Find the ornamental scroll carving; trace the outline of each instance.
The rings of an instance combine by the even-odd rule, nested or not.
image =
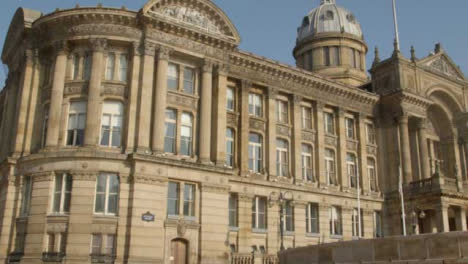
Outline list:
[[[237,126],[238,122],[238,115],[234,113],[227,113],[227,125],[234,126],[234,127]]]
[[[358,143],[356,141],[352,141],[348,140],[346,143],[346,147],[348,150],[357,151],[357,149]]]
[[[261,120],[253,119],[249,119],[249,126],[250,128],[262,131],[265,131],[265,122]]]
[[[302,140],[310,142],[315,142],[315,133],[313,132],[302,131]]]
[[[367,153],[370,155],[372,155],[376,156],[377,154],[377,147],[373,146],[369,146],[369,145],[365,148],[367,149]]]
[[[169,93],[167,97],[168,103],[175,105],[182,106],[189,108],[193,110],[196,110],[197,106],[197,101],[195,98],[191,98],[175,94]]]
[[[68,28],[67,33],[73,35],[110,35],[114,36],[117,31],[119,36],[137,39],[141,39],[142,33],[139,29],[131,27],[121,25],[107,24],[81,24]]]
[[[336,137],[329,136],[325,136],[325,144],[331,146],[335,146],[336,148],[337,144],[337,140]]]
[[[179,6],[171,6],[161,9],[154,9],[149,12],[156,15],[160,15],[164,17],[175,21],[181,23],[191,25],[208,32],[214,34],[221,34],[221,31],[217,25],[213,22],[205,15],[196,10],[187,7]]]

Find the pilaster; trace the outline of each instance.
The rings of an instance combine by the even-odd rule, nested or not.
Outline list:
[[[239,226],[238,237],[239,240],[238,245],[238,251],[242,253],[251,252],[250,243],[250,237],[252,226],[252,203],[254,196],[253,194],[240,193],[238,197],[238,222]]]
[[[307,233],[306,222],[306,210],[307,202],[305,201],[294,201],[294,217],[295,235],[296,233],[295,242],[295,246],[297,247],[306,246],[306,238],[305,234]]]
[[[33,137],[34,132],[34,123],[38,117],[38,113],[42,112],[43,109],[38,109],[37,104],[38,100],[37,100],[39,92],[40,70],[40,65],[39,61],[38,50],[37,49],[33,51],[33,69],[31,87],[31,95],[29,101],[30,105],[28,109],[28,116],[26,125],[25,130],[25,140],[23,150],[24,154],[29,154],[32,148],[36,146],[36,141],[41,140]]]
[[[249,91],[251,87],[252,83],[248,81],[244,80],[241,84],[240,109],[241,114],[240,115],[240,135],[238,138],[239,144],[238,144],[240,151],[240,171],[242,176],[247,175],[249,171],[248,162],[249,157],[248,155],[249,119]]]
[[[400,143],[400,163],[402,167],[403,175],[403,181],[406,185],[412,181],[412,174],[411,157],[409,136],[408,123],[408,115],[404,114],[398,118],[399,125]]]
[[[315,157],[316,161],[316,175],[318,175],[317,179],[318,179],[321,186],[327,186],[325,166],[325,160],[324,158],[325,154],[324,121],[324,110],[325,104],[322,102],[316,102],[315,107],[316,108],[315,115],[316,125],[315,125],[317,133],[316,132],[317,137],[316,141],[317,143],[315,147],[316,153]]]
[[[292,169],[294,177],[296,182],[302,182],[305,176],[302,171],[302,162],[301,158],[302,148],[302,132],[301,111],[301,107],[302,97],[295,95],[293,97],[293,141],[292,155],[293,164],[292,162],[293,169]]]
[[[276,122],[277,124],[276,115],[276,98],[278,91],[274,88],[269,87],[267,91],[267,100],[265,113],[268,120],[267,125],[268,130],[267,131],[267,145],[265,145],[265,149],[267,160],[267,166],[269,177],[277,175],[276,166]]]
[[[131,73],[129,83],[129,91],[130,89],[127,111],[127,118],[126,118],[128,126],[127,138],[126,149],[126,153],[130,153],[134,151],[134,149],[136,142],[137,109],[138,103],[138,89],[140,82],[140,78],[141,50],[141,42],[132,42],[132,52],[131,69]]]
[[[346,138],[345,115],[345,109],[339,108],[337,112],[338,120],[338,125],[337,129],[338,135],[338,143],[339,147],[338,152],[338,158],[339,162],[337,162],[337,174],[338,172],[337,178],[343,189],[351,186],[347,171],[346,158],[347,154],[346,149]]]
[[[90,45],[93,51],[92,58],[91,74],[89,83],[88,94],[87,109],[86,124],[84,141],[84,145],[92,147],[99,145],[99,138],[101,110],[102,103],[101,96],[102,76],[104,68],[104,53],[107,48],[107,39],[90,39]]]
[[[212,144],[212,149],[213,159],[217,166],[223,166],[226,162],[226,126],[227,122],[226,120],[227,116],[226,111],[227,81],[228,65],[224,64],[222,65],[218,65],[217,69],[217,73],[215,85],[216,86],[215,91],[216,96],[213,96],[215,104],[213,113],[214,125],[212,131],[212,135],[215,135],[215,140],[216,144]]]
[[[68,49],[67,42],[57,42],[55,46],[57,54],[53,77],[52,89],[51,93],[50,104],[49,117],[47,126],[48,128],[47,132],[46,145],[47,148],[52,148],[58,145],[59,134],[61,114],[61,110],[63,99],[63,94],[65,82],[65,76],[67,57]]]
[[[370,190],[370,181],[367,169],[367,149],[366,126],[366,115],[362,113],[359,113],[358,118],[358,122],[359,150],[359,157],[358,164],[360,164],[359,169],[358,167],[360,179],[360,185],[364,193],[368,193]]]
[[[418,126],[418,130],[419,150],[422,173],[422,179],[426,179],[431,177],[430,168],[430,163],[428,150],[427,139],[427,120],[422,118],[419,122]]]
[[[205,163],[211,163],[211,156],[210,152],[211,148],[211,139],[212,99],[213,94],[212,91],[212,78],[213,64],[210,60],[205,60],[203,67],[202,77],[201,98],[200,130],[199,139],[200,139],[199,144],[199,158],[200,162]]]
[[[140,72],[141,76],[141,80],[139,83],[139,97],[140,99],[138,113],[138,129],[137,152],[147,154],[151,152],[150,147],[151,116],[152,110],[153,87],[155,58],[155,52],[156,44],[146,41],[144,43],[142,58],[142,69]],[[163,115],[166,113],[163,110]]]

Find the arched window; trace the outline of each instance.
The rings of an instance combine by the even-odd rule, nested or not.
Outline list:
[[[373,191],[378,191],[377,184],[377,177],[375,160],[372,158],[368,158],[367,161],[367,170],[369,178],[369,182],[370,190]]]
[[[357,183],[357,174],[356,161],[356,157],[355,155],[351,153],[347,153],[346,159],[347,163],[347,172],[350,183],[350,187],[353,188],[357,188],[358,184]]]
[[[192,154],[193,131],[193,118],[192,114],[184,112],[183,114],[182,112],[181,123],[181,155],[187,156],[191,156]]]
[[[164,147],[164,151],[167,153],[171,153],[175,154],[176,145],[176,141],[177,119],[177,115],[176,110],[172,109],[166,109],[165,116],[165,134]]]
[[[328,184],[332,185],[336,185],[337,184],[336,177],[336,170],[335,155],[335,151],[331,149],[325,149],[325,167],[327,180]]]
[[[288,143],[286,140],[282,139],[277,139],[277,147],[276,151],[277,155],[277,174],[278,176],[287,177],[289,176],[289,152]]]
[[[306,181],[313,182],[315,181],[313,173],[313,165],[312,146],[311,146],[307,144],[302,144],[302,172],[303,180]]]

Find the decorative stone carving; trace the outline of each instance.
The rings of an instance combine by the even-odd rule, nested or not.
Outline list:
[[[133,56],[141,56],[143,54],[142,45],[140,42],[132,42],[132,48]]]
[[[433,60],[426,64],[426,66],[430,67],[432,69],[445,75],[459,79],[461,79],[457,71],[450,62],[448,62],[446,58],[440,55],[437,59]]]
[[[180,220],[177,225],[177,235],[180,237],[184,237],[186,233],[187,227],[186,223],[184,222],[186,221]]]
[[[236,127],[238,123],[238,115],[235,113],[228,112],[226,117],[227,119],[226,121],[227,125],[231,126]]]
[[[93,38],[89,40],[90,44],[90,48],[94,51],[99,52],[104,52],[107,48],[108,44],[106,39],[102,38]]]
[[[71,174],[74,181],[95,181],[97,177],[98,173],[99,172],[85,171],[71,171],[70,174]]]
[[[48,223],[47,226],[47,233],[55,233],[53,234],[62,233],[66,233],[68,228],[68,224],[66,223]]]
[[[225,194],[229,192],[230,188],[230,186],[224,185],[211,184],[207,183],[203,183],[201,187],[202,192],[207,192],[214,193]]]
[[[367,154],[376,156],[377,154],[377,147],[375,146],[370,146],[368,145],[366,149],[367,149]]]
[[[280,135],[284,136],[289,137],[291,133],[290,132],[290,128],[287,126],[281,125],[277,125],[276,133],[279,135]]]
[[[216,69],[217,69],[218,76],[219,75],[226,76],[228,74],[229,70],[229,64],[218,64]]]
[[[302,131],[301,138],[302,136],[302,140],[311,142],[315,142],[315,140],[316,136],[314,132]]]
[[[349,150],[353,151],[357,151],[358,143],[356,141],[348,140],[347,140],[346,144],[346,148]]]
[[[144,42],[143,50],[142,50],[144,55],[149,56],[155,56],[156,48],[157,45],[151,42],[145,41],[147,42]]]
[[[332,136],[325,136],[325,144],[331,146],[335,146],[336,148],[337,144],[337,138]]]
[[[196,27],[197,28],[208,32],[214,34],[221,34],[221,30],[218,27],[215,22],[211,21],[206,15],[199,12],[199,11],[189,7],[179,6],[170,6],[160,9],[155,8],[151,10],[150,13],[163,16],[164,17],[174,21],[180,23]]]
[[[293,96],[293,100],[295,104],[296,103],[298,104],[302,102],[303,98],[302,96],[294,94]]]
[[[260,131],[265,131],[265,122],[262,120],[261,120],[250,118],[249,121],[249,126],[251,129],[262,130]]]
[[[66,34],[75,36],[84,35],[88,35],[114,36],[117,31],[120,36],[126,37],[134,39],[140,39],[142,36],[142,31],[137,28],[121,25],[109,24],[94,23],[90,24],[83,24],[72,26],[68,28]]]
[[[67,83],[64,89],[64,95],[83,95],[87,94],[88,88],[88,84],[86,83]]]
[[[213,70],[213,62],[209,60],[205,59],[202,67],[203,72],[207,72],[211,73]]]
[[[178,106],[182,106],[195,110],[197,109],[197,100],[194,98],[187,97],[182,95],[172,93],[168,93],[167,99],[169,104],[178,105]]]
[[[101,234],[116,234],[116,230],[117,226],[116,224],[92,224],[91,231],[92,233]]]
[[[278,89],[272,87],[268,87],[267,92],[267,99],[270,99],[275,100],[278,93]]]
[[[58,54],[65,53],[65,54],[69,52],[70,50],[69,42],[68,41],[60,40],[54,42],[53,47],[56,53]]]
[[[47,181],[51,181],[54,175],[55,175],[54,172],[50,171],[47,172],[35,173],[31,175],[34,182],[40,182]]]
[[[158,59],[161,60],[169,60],[171,54],[173,50],[171,48],[164,46],[159,46],[158,49]]]
[[[127,90],[125,85],[119,84],[104,83],[104,86],[102,90],[102,94],[100,95],[109,95],[113,96],[126,97],[127,95]]]
[[[151,175],[141,174],[135,174],[137,175],[133,175],[132,179],[134,183],[145,184],[151,185],[166,186],[167,181],[168,180],[164,178]]]

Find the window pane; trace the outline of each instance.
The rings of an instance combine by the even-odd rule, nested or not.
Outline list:
[[[109,53],[108,55],[107,62],[106,79],[109,80],[113,80],[114,78],[115,60],[115,54],[113,53]]]
[[[102,236],[99,234],[93,234],[92,239],[92,254],[99,255],[101,252],[102,240]]]
[[[96,198],[95,211],[97,213],[102,213],[104,212],[105,194],[103,193],[99,193],[101,194],[96,194]]]
[[[194,88],[193,86],[194,82],[194,74],[193,69],[187,68],[185,68],[184,71],[184,92],[189,94],[193,94]]]
[[[107,213],[114,214],[118,213],[117,212],[118,200],[118,195],[116,194],[109,194],[108,199],[108,208]]]
[[[97,187],[97,192],[105,192],[106,188],[106,175],[100,175],[98,176]]]
[[[127,55],[125,54],[121,54],[120,57],[120,67],[119,71],[120,77],[119,75],[119,80],[123,82],[127,81],[127,74],[128,66]]]
[[[179,184],[174,182],[169,182],[168,185],[168,206],[167,204],[168,209],[167,214],[170,215],[178,215],[179,213]]]
[[[232,111],[233,109],[234,111],[234,92],[232,88],[228,88],[227,91],[226,98],[227,96],[227,109]]]
[[[119,189],[119,183],[118,176],[116,175],[109,175],[109,193],[118,193]]]
[[[169,90],[177,90],[179,85],[178,84],[179,79],[178,74],[179,76],[178,66],[174,64],[169,64],[168,68],[167,77],[167,85]]]

